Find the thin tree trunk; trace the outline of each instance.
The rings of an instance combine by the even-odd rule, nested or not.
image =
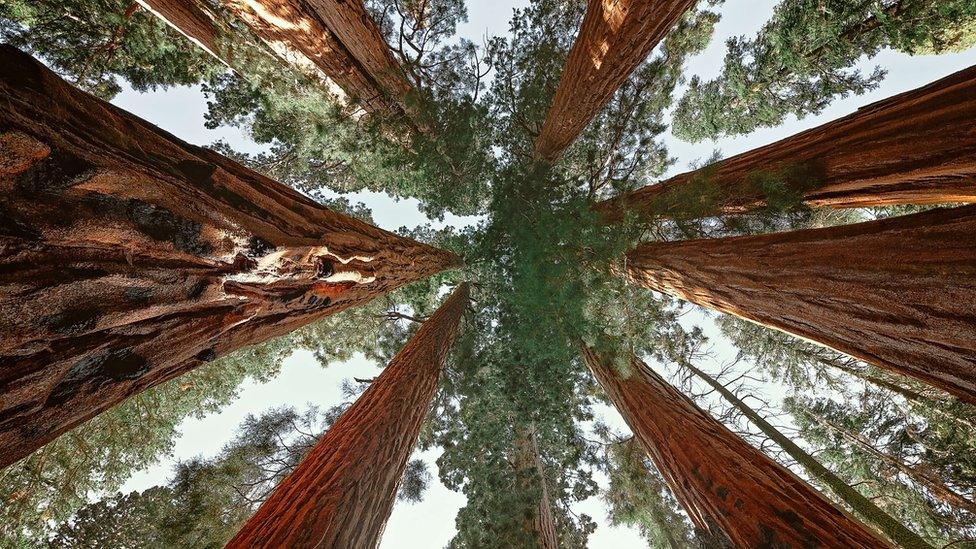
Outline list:
[[[963,509],[970,513],[976,515],[976,502],[957,492],[945,484],[939,477],[920,468],[906,463],[900,459],[880,450],[876,447],[860,433],[854,433],[840,426],[812,410],[806,409],[803,412],[822,425],[836,432],[849,441],[862,448],[870,455],[910,478],[915,483],[926,488],[931,495],[953,508]]]
[[[9,46],[0,47],[0,194],[0,466],[8,465],[73,427],[133,395],[241,347],[258,343],[458,264],[455,255],[406,239],[327,209],[299,193],[208,150],[190,145],[111,105],[71,87],[37,61]]]
[[[949,392],[971,403],[976,402],[976,269],[976,206],[966,206],[850,225],[756,236],[643,244],[626,254],[626,273],[638,284],[813,341],[893,372],[910,376]]]
[[[521,433],[516,442],[516,469],[527,478],[537,475],[541,483],[539,502],[535,511],[526,519],[525,530],[534,538],[541,549],[558,549],[559,545],[557,532],[547,485],[545,473],[541,460],[536,433],[534,427]],[[531,490],[531,486],[523,485],[523,490]]]
[[[639,216],[669,216],[688,208],[687,201],[706,193],[715,194],[714,205],[704,214],[739,213],[765,205],[767,192],[764,186],[770,181],[780,182],[810,205],[840,208],[906,204],[933,204],[959,202],[976,202],[976,67],[971,67],[916,90],[904,93],[865,107],[848,116],[766,146],[726,159],[714,164],[600,203],[596,208],[610,221],[620,221],[628,210]]]
[[[900,548],[932,548],[924,539],[887,513],[836,475],[798,445],[772,425],[722,384],[688,362],[684,362],[680,365],[689,370],[718,393],[758,427],[763,434],[778,445],[813,477],[828,487],[860,517],[876,527]]]
[[[535,145],[535,157],[553,163],[578,136],[593,118],[607,103],[616,91],[673,27],[687,10],[694,6],[696,0],[589,0],[587,11],[577,38],[569,54],[566,65],[543,126]]]
[[[594,350],[583,345],[583,355],[591,371],[626,421],[697,527],[713,533],[716,527],[722,530],[736,547],[821,547],[878,548],[888,545],[792,473],[735,435],[635,357],[631,357],[630,372],[625,376],[598,356]]]
[[[228,544],[227,548],[290,547],[353,548],[372,548],[377,546],[394,503],[397,489],[431,403],[461,316],[468,302],[468,285],[461,285],[421,327],[367,390],[336,422],[289,476],[285,478],[255,514]]]
[[[902,385],[894,380],[884,378],[853,366],[849,363],[857,361],[839,354],[829,357],[807,351],[800,350],[799,352],[819,362],[825,366],[837,368],[857,378],[899,395],[909,403],[924,409],[933,414],[940,416],[943,420],[959,424],[962,428],[976,429],[976,425],[970,419],[948,412],[945,408],[951,404]],[[820,349],[833,355],[834,351],[827,349]]]

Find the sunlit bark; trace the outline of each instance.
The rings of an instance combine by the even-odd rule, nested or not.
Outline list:
[[[60,434],[129,397],[245,345],[256,344],[455,265],[458,259],[452,254],[404,238],[327,209],[291,189],[211,151],[190,145],[134,116],[69,86],[37,61],[9,46],[0,48],[0,206],[0,466],[12,463]]]
[[[536,157],[549,162],[555,161],[583,130],[594,116],[604,107],[616,91],[678,21],[685,12],[695,4],[695,0],[589,0],[587,11],[576,41],[569,54],[565,68],[546,119],[536,142]]]
[[[398,486],[430,406],[462,313],[468,302],[468,288],[463,284],[421,327],[367,390],[336,422],[297,467],[279,486],[226,547],[233,548],[326,547],[333,548],[376,548],[393,507]]]

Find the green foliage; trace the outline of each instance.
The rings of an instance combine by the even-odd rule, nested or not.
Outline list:
[[[695,547],[695,529],[686,516],[678,510],[680,506],[667,487],[663,478],[648,464],[645,452],[634,438],[611,442],[607,445],[607,458],[604,465],[609,479],[609,487],[602,496],[607,504],[611,524],[618,525],[623,524],[637,527],[646,538],[650,547],[679,549]]]
[[[136,90],[144,91],[163,86],[195,84],[224,69],[215,60],[131,0],[6,0],[0,3],[0,37],[6,42],[40,56],[54,69],[85,90],[109,100],[121,90],[120,77],[124,79]]]
[[[222,44],[234,53],[234,73],[225,71],[142,11],[108,0],[63,2],[10,0],[0,5],[0,31],[6,39],[30,48],[86,88],[111,97],[123,77],[138,89],[203,82],[209,102],[207,126],[238,126],[266,149],[248,156],[219,143],[214,148],[351,215],[371,222],[369,210],[334,192],[377,191],[396,198],[418,198],[426,215],[483,215],[478,226],[464,229],[401,228],[400,233],[459,253],[467,267],[436,276],[193,372],[121,404],[0,473],[0,531],[10,546],[220,547],[366,385],[344,385],[346,401],[327,411],[275,410],[247,421],[219,455],[179,463],[168,484],[132,494],[114,494],[127,478],[171,451],[179,421],[212,413],[234,399],[243,381],[269,379],[292,349],[311,350],[323,366],[358,354],[385,365],[440,302],[446,288],[470,280],[474,296],[420,438],[419,449],[444,448],[438,461],[440,482],[466,496],[451,548],[532,547],[539,541],[529,526],[543,504],[551,506],[562,548],[583,548],[597,525],[572,507],[599,492],[593,472],[606,472],[610,487],[603,493],[614,523],[633,525],[655,546],[705,546],[633,439],[602,444],[586,438],[602,395],[579,357],[580,344],[591,345],[626,373],[632,353],[673,362],[702,332],[681,327],[682,309],[668,298],[624,282],[619,258],[637,242],[756,233],[857,221],[862,212],[817,212],[798,207],[803,189],[819,180],[818,167],[803,165],[752,174],[738,189],[719,189],[707,167],[654,206],[661,215],[607,227],[592,209],[595,202],[649,183],[673,163],[661,140],[686,61],[706,48],[719,15],[704,8],[688,12],[653,56],[640,65],[555,166],[541,166],[532,159],[533,146],[586,7],[585,1],[537,0],[515,14],[508,37],[478,47],[454,35],[468,15],[461,0],[373,0],[367,3],[416,93],[402,117],[355,116],[310,75],[286,69],[237,24]],[[972,516],[948,507],[918,482],[880,466],[868,453],[811,418],[810,410],[868,438],[892,458],[923,468],[969,498],[976,494],[972,408],[829,350],[726,317],[720,325],[760,373],[790,389],[789,405],[802,434],[843,477],[934,541],[949,541],[975,529]],[[836,97],[868,90],[884,76],[879,70],[865,76],[851,69],[857,59],[888,47],[914,52],[949,50],[963,44],[976,13],[973,1],[785,0],[755,40],[732,39],[721,80],[695,81],[676,109],[674,133],[694,141],[780,123],[788,115],[818,112]],[[423,461],[410,461],[399,496],[417,502],[432,478]],[[748,216],[717,216],[716,207],[739,194],[763,197],[768,207]],[[844,403],[808,397],[829,388]]]
[[[911,54],[946,51],[958,46],[976,21],[976,4],[969,0],[871,0],[860,2],[841,0],[781,0],[773,17],[754,38],[739,37],[730,39],[721,77],[705,82],[693,77],[689,89],[679,103],[674,116],[674,135],[692,142],[750,133],[758,128],[779,126],[790,114],[800,117],[821,112],[836,98],[863,93],[876,87],[884,76],[884,71],[877,69],[867,75],[852,67],[864,56],[873,57],[881,50],[891,48]]]

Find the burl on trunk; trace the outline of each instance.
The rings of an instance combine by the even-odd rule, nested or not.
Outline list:
[[[686,201],[704,193],[713,194],[710,214],[743,212],[765,205],[770,183],[779,186],[774,192],[786,191],[800,197],[811,206],[860,207],[899,204],[932,204],[956,202],[976,202],[976,67],[971,67],[925,86],[867,106],[850,115],[763,147],[728,158],[705,168],[676,176],[662,183],[648,186],[599,204],[596,208],[610,221],[620,220],[628,210],[643,216],[668,216],[673,211],[689,207]]]
[[[964,206],[844,226],[753,236],[643,244],[626,254],[626,272],[635,282],[703,306],[729,313],[830,347],[890,371],[911,376],[976,404],[976,206]]]
[[[632,356],[629,375],[625,377],[585,345],[583,355],[591,371],[624,418],[696,526],[714,533],[715,528],[720,529],[736,547],[824,547],[877,549],[888,545],[792,473],[737,436],[636,358]]]
[[[376,547],[393,506],[400,480],[430,406],[462,313],[468,302],[468,287],[462,284],[422,326],[364,393],[341,417],[228,544],[228,548],[272,548],[287,547],[366,548]]]
[[[40,63],[13,48],[0,47],[0,203],[0,466],[8,465],[62,433],[128,397],[236,349],[265,340],[455,265],[456,256],[393,234],[329,210],[298,193],[213,152],[186,143],[129,114],[68,85]]]
[[[607,103],[616,91],[673,27],[684,13],[695,4],[695,0],[589,0],[583,23],[568,57],[566,65],[541,131],[535,143],[535,156],[543,161],[554,162],[578,136],[592,119]]]

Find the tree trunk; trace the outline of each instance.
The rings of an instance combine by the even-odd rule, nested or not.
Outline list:
[[[591,371],[624,418],[698,528],[713,532],[716,527],[722,530],[736,547],[819,547],[878,548],[888,545],[792,473],[738,437],[637,359],[632,356],[629,376],[625,377],[604,361],[591,349],[583,346],[583,355]]]
[[[316,8],[301,0],[221,0],[222,5],[250,28],[276,55],[289,64],[317,76],[341,102],[360,104],[367,112],[384,115],[397,115],[403,111],[390,96],[393,90],[386,90],[355,57],[325,22],[321,12],[326,8]],[[198,0],[139,0],[155,14],[185,35],[205,45],[218,59],[233,67],[232,52],[226,47],[221,49],[212,18],[202,10]],[[358,27],[367,35],[379,32],[371,18]],[[212,48],[199,37],[208,35]],[[207,18],[210,25],[204,26],[203,18]]]
[[[468,287],[462,284],[421,327],[361,397],[346,411],[289,476],[285,478],[255,514],[228,544],[227,548],[290,547],[355,548],[376,548],[392,509],[400,480],[438,386],[438,381],[461,316],[468,302]]]
[[[694,6],[696,0],[589,0],[587,11],[577,38],[569,54],[565,68],[542,129],[535,143],[535,157],[548,162],[554,162],[585,128],[590,121],[607,103],[616,91],[673,27],[687,10]]]
[[[708,213],[739,213],[765,205],[766,194],[762,186],[770,181],[780,182],[810,205],[840,208],[908,204],[933,204],[957,202],[976,202],[976,67],[972,67],[915,90],[898,95],[863,108],[848,116],[766,146],[723,160],[710,166],[674,177],[662,183],[648,186],[599,204],[596,208],[610,221],[620,221],[628,210],[640,216],[666,216],[687,207],[687,200],[704,192],[716,194],[714,208],[709,206]],[[703,183],[707,189],[696,189]]]
[[[941,501],[952,508],[963,509],[972,514],[976,515],[976,502],[957,492],[945,484],[939,475],[928,472],[917,466],[910,465],[898,458],[890,455],[880,450],[876,447],[860,433],[854,433],[836,424],[811,410],[803,410],[807,415],[818,423],[837,433],[889,467],[905,475],[918,485],[926,488],[933,497]]]
[[[71,428],[135,394],[236,349],[261,342],[458,264],[454,255],[393,234],[329,210],[299,193],[212,152],[186,143],[136,117],[69,86],[40,63],[13,48],[0,46],[0,189],[0,466],[8,465]]]
[[[533,428],[520,433],[516,441],[516,468],[527,480],[537,476],[541,483],[540,499],[536,511],[527,518],[524,528],[536,541],[539,548],[544,549],[558,549],[559,542],[544,470],[540,455],[535,429]],[[526,491],[533,490],[527,481],[521,488]]]
[[[754,410],[723,385],[688,362],[683,362],[682,366],[690,371],[716,391],[754,424],[771,440],[778,445],[812,477],[828,487],[860,517],[876,527],[899,547],[911,549],[920,548],[932,549],[923,538],[881,509],[870,500],[836,475],[798,445],[773,426]]]
[[[225,6],[247,25],[281,56],[300,66],[308,67],[309,63],[334,81],[352,101],[361,105],[370,113],[385,115],[396,115],[403,112],[407,95],[412,89],[392,55],[376,24],[366,11],[361,0],[314,0],[221,0]]]
[[[828,346],[892,372],[913,377],[976,404],[976,267],[976,206],[966,206],[850,225],[756,236],[643,244],[627,254],[627,274],[638,284]]]
[[[201,8],[195,0],[136,0],[139,4],[163,21],[189,39],[219,61],[231,67],[229,60],[222,57],[219,45],[219,35],[212,16]]]

